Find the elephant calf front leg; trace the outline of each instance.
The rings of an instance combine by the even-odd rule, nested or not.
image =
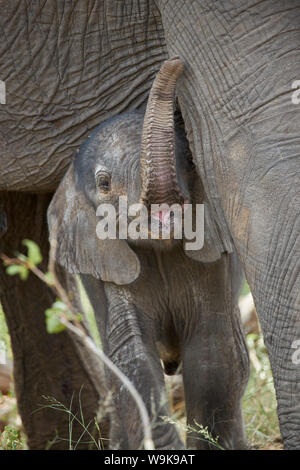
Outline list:
[[[168,415],[168,407],[165,393],[163,372],[157,352],[148,345],[147,337],[145,342],[145,331],[141,322],[142,316],[119,289],[106,287],[109,309],[104,342],[104,348],[106,353],[119,368],[131,381],[141,396],[148,411],[152,426],[152,435],[156,449],[182,449],[183,445],[174,426],[164,422],[163,417]],[[138,408],[125,386],[108,370],[109,385],[114,395],[115,414],[112,421],[111,440],[111,448],[136,449],[142,448],[144,433]]]

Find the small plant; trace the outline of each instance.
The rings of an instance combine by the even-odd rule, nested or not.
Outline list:
[[[73,321],[74,319],[78,322],[82,321],[82,314],[76,314],[75,317],[72,313],[68,311],[68,307],[65,303],[58,299],[53,304],[51,308],[50,308],[45,311],[46,319],[46,325],[48,333],[52,334],[54,333],[58,333],[66,329],[65,325],[61,323],[62,316],[66,317],[68,320]]]
[[[57,441],[67,441],[69,450],[76,450],[81,444],[88,445],[90,449],[103,450],[104,447],[103,442],[104,440],[101,435],[101,431],[96,416],[88,422],[86,422],[83,414],[81,397],[82,387],[79,393],[79,412],[73,412],[74,394],[72,396],[69,407],[66,406],[53,397],[42,396],[46,403],[41,405],[35,412],[47,408],[58,412],[62,412],[68,415],[69,429],[68,437],[64,438],[58,435],[49,443],[47,449],[50,449]],[[73,426],[75,422],[79,424],[82,429],[82,432],[76,440],[73,434]]]
[[[9,425],[8,425],[6,426],[5,426],[4,430],[0,436],[0,450],[24,450],[26,447],[24,440],[24,437],[19,430]]]
[[[255,448],[261,448],[267,445],[272,446],[273,443],[278,441],[280,434],[279,425],[276,410],[277,405],[271,369],[266,349],[263,340],[262,335],[252,334],[247,336],[247,343],[250,354],[251,362],[250,376],[247,388],[243,398],[243,412],[245,421],[247,437],[250,444]]]
[[[201,440],[202,441],[207,442],[213,446],[220,450],[226,450],[218,443],[219,437],[213,437],[211,433],[208,430],[208,426],[204,427],[203,425],[198,423],[194,420],[194,426],[185,424],[177,420],[165,416],[163,421],[176,425],[180,429],[186,432],[186,434],[193,434],[193,439]]]
[[[1,257],[7,267],[7,274],[12,275],[18,274],[22,280],[26,280],[30,272],[34,274],[51,288],[58,298],[51,308],[46,310],[46,325],[49,333],[59,333],[65,329],[74,334],[81,343],[82,347],[94,356],[95,360],[105,364],[112,372],[124,385],[134,400],[139,410],[144,432],[144,438],[143,445],[146,450],[154,450],[154,445],[148,412],[141,396],[128,378],[104,353],[87,333],[85,328],[81,324],[82,316],[75,311],[68,295],[59,281],[56,275],[55,268],[55,255],[57,243],[56,239],[52,239],[50,243],[50,249],[48,271],[45,273],[36,266],[41,263],[42,258],[39,247],[32,240],[24,240],[23,244],[27,247],[28,251],[27,257],[23,254],[17,254],[17,258],[10,258],[2,253]],[[75,415],[73,419],[78,420]]]
[[[22,242],[27,248],[27,256],[18,252],[17,257],[11,259],[4,255],[1,255],[5,265],[7,265],[6,271],[8,275],[19,275],[22,280],[26,280],[30,272],[31,271],[52,289],[56,294],[60,295],[61,299],[59,298],[53,303],[52,307],[45,311],[47,332],[51,334],[60,332],[66,329],[66,322],[70,321],[79,324],[82,320],[82,315],[78,313],[73,313],[73,308],[67,295],[56,277],[53,264],[51,270],[51,264],[49,264],[49,269],[45,274],[37,267],[42,261],[42,257],[39,246],[31,240],[26,239]]]

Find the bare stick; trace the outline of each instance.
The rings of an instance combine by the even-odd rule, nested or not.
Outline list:
[[[147,450],[154,450],[154,444],[152,438],[151,427],[148,413],[144,403],[140,395],[132,383],[127,377],[105,354],[105,353],[96,346],[93,340],[80,329],[74,325],[69,321],[65,319],[62,319],[61,322],[69,330],[74,334],[81,339],[84,346],[97,356],[100,360],[104,362],[109,369],[113,372],[124,385],[127,389],[135,401],[140,413],[141,418],[144,430],[144,448]]]

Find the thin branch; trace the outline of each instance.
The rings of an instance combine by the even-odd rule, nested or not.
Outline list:
[[[57,245],[57,240],[55,239],[51,239],[50,244],[49,261],[48,266],[48,270],[50,273],[52,277],[58,296],[67,306],[69,310],[73,313],[74,313],[74,309],[72,304],[70,301],[69,297],[65,291],[65,290],[61,284],[56,274],[55,266],[55,262]]]
[[[72,322],[68,319],[67,315],[61,314],[60,321],[67,329],[81,340],[83,345],[98,359],[102,361],[123,384],[125,386],[137,405],[140,415],[144,432],[144,448],[147,450],[153,450],[155,449],[152,437],[151,424],[148,412],[141,396],[127,376],[108,358],[103,351],[99,349],[91,338],[84,329],[77,319],[76,313],[70,300],[68,295],[58,279],[55,269],[55,263],[57,243],[56,237],[50,241],[50,248],[48,270],[52,279],[51,284],[44,273],[34,265],[26,261],[21,260],[18,258],[10,258],[3,254],[0,255],[6,265],[16,264],[25,266],[35,274],[40,280],[48,285],[52,290],[63,302],[67,307],[72,316]]]
[[[69,321],[64,318],[60,321],[69,330],[79,338],[83,341],[82,342],[87,349],[94,354],[102,361],[106,364],[106,365],[118,378],[125,386],[132,397],[134,399],[139,410],[144,430],[144,448],[147,450],[154,450],[154,444],[152,438],[151,426],[149,416],[146,408],[141,396],[136,389],[132,383],[127,377],[105,354],[105,353],[96,346],[92,339],[81,330]]]
[[[106,356],[104,352],[98,348],[92,339],[86,333],[83,329],[76,326],[65,317],[61,319],[61,323],[70,331],[82,340],[85,347],[102,361],[106,364],[106,365],[124,385],[136,403],[137,407],[138,407],[144,431],[144,448],[147,450],[154,450],[154,443],[152,438],[151,425],[149,415],[141,396],[127,376]],[[55,263],[57,244],[56,237],[50,241],[50,248],[48,269],[52,277],[59,296],[68,307],[72,313],[73,311],[73,307],[64,289],[57,278],[55,270]]]

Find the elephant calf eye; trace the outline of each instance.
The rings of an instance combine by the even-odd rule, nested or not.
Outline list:
[[[95,174],[96,183],[97,187],[101,190],[105,192],[108,192],[110,189],[111,181],[111,177],[109,173],[105,172],[99,172]]]

